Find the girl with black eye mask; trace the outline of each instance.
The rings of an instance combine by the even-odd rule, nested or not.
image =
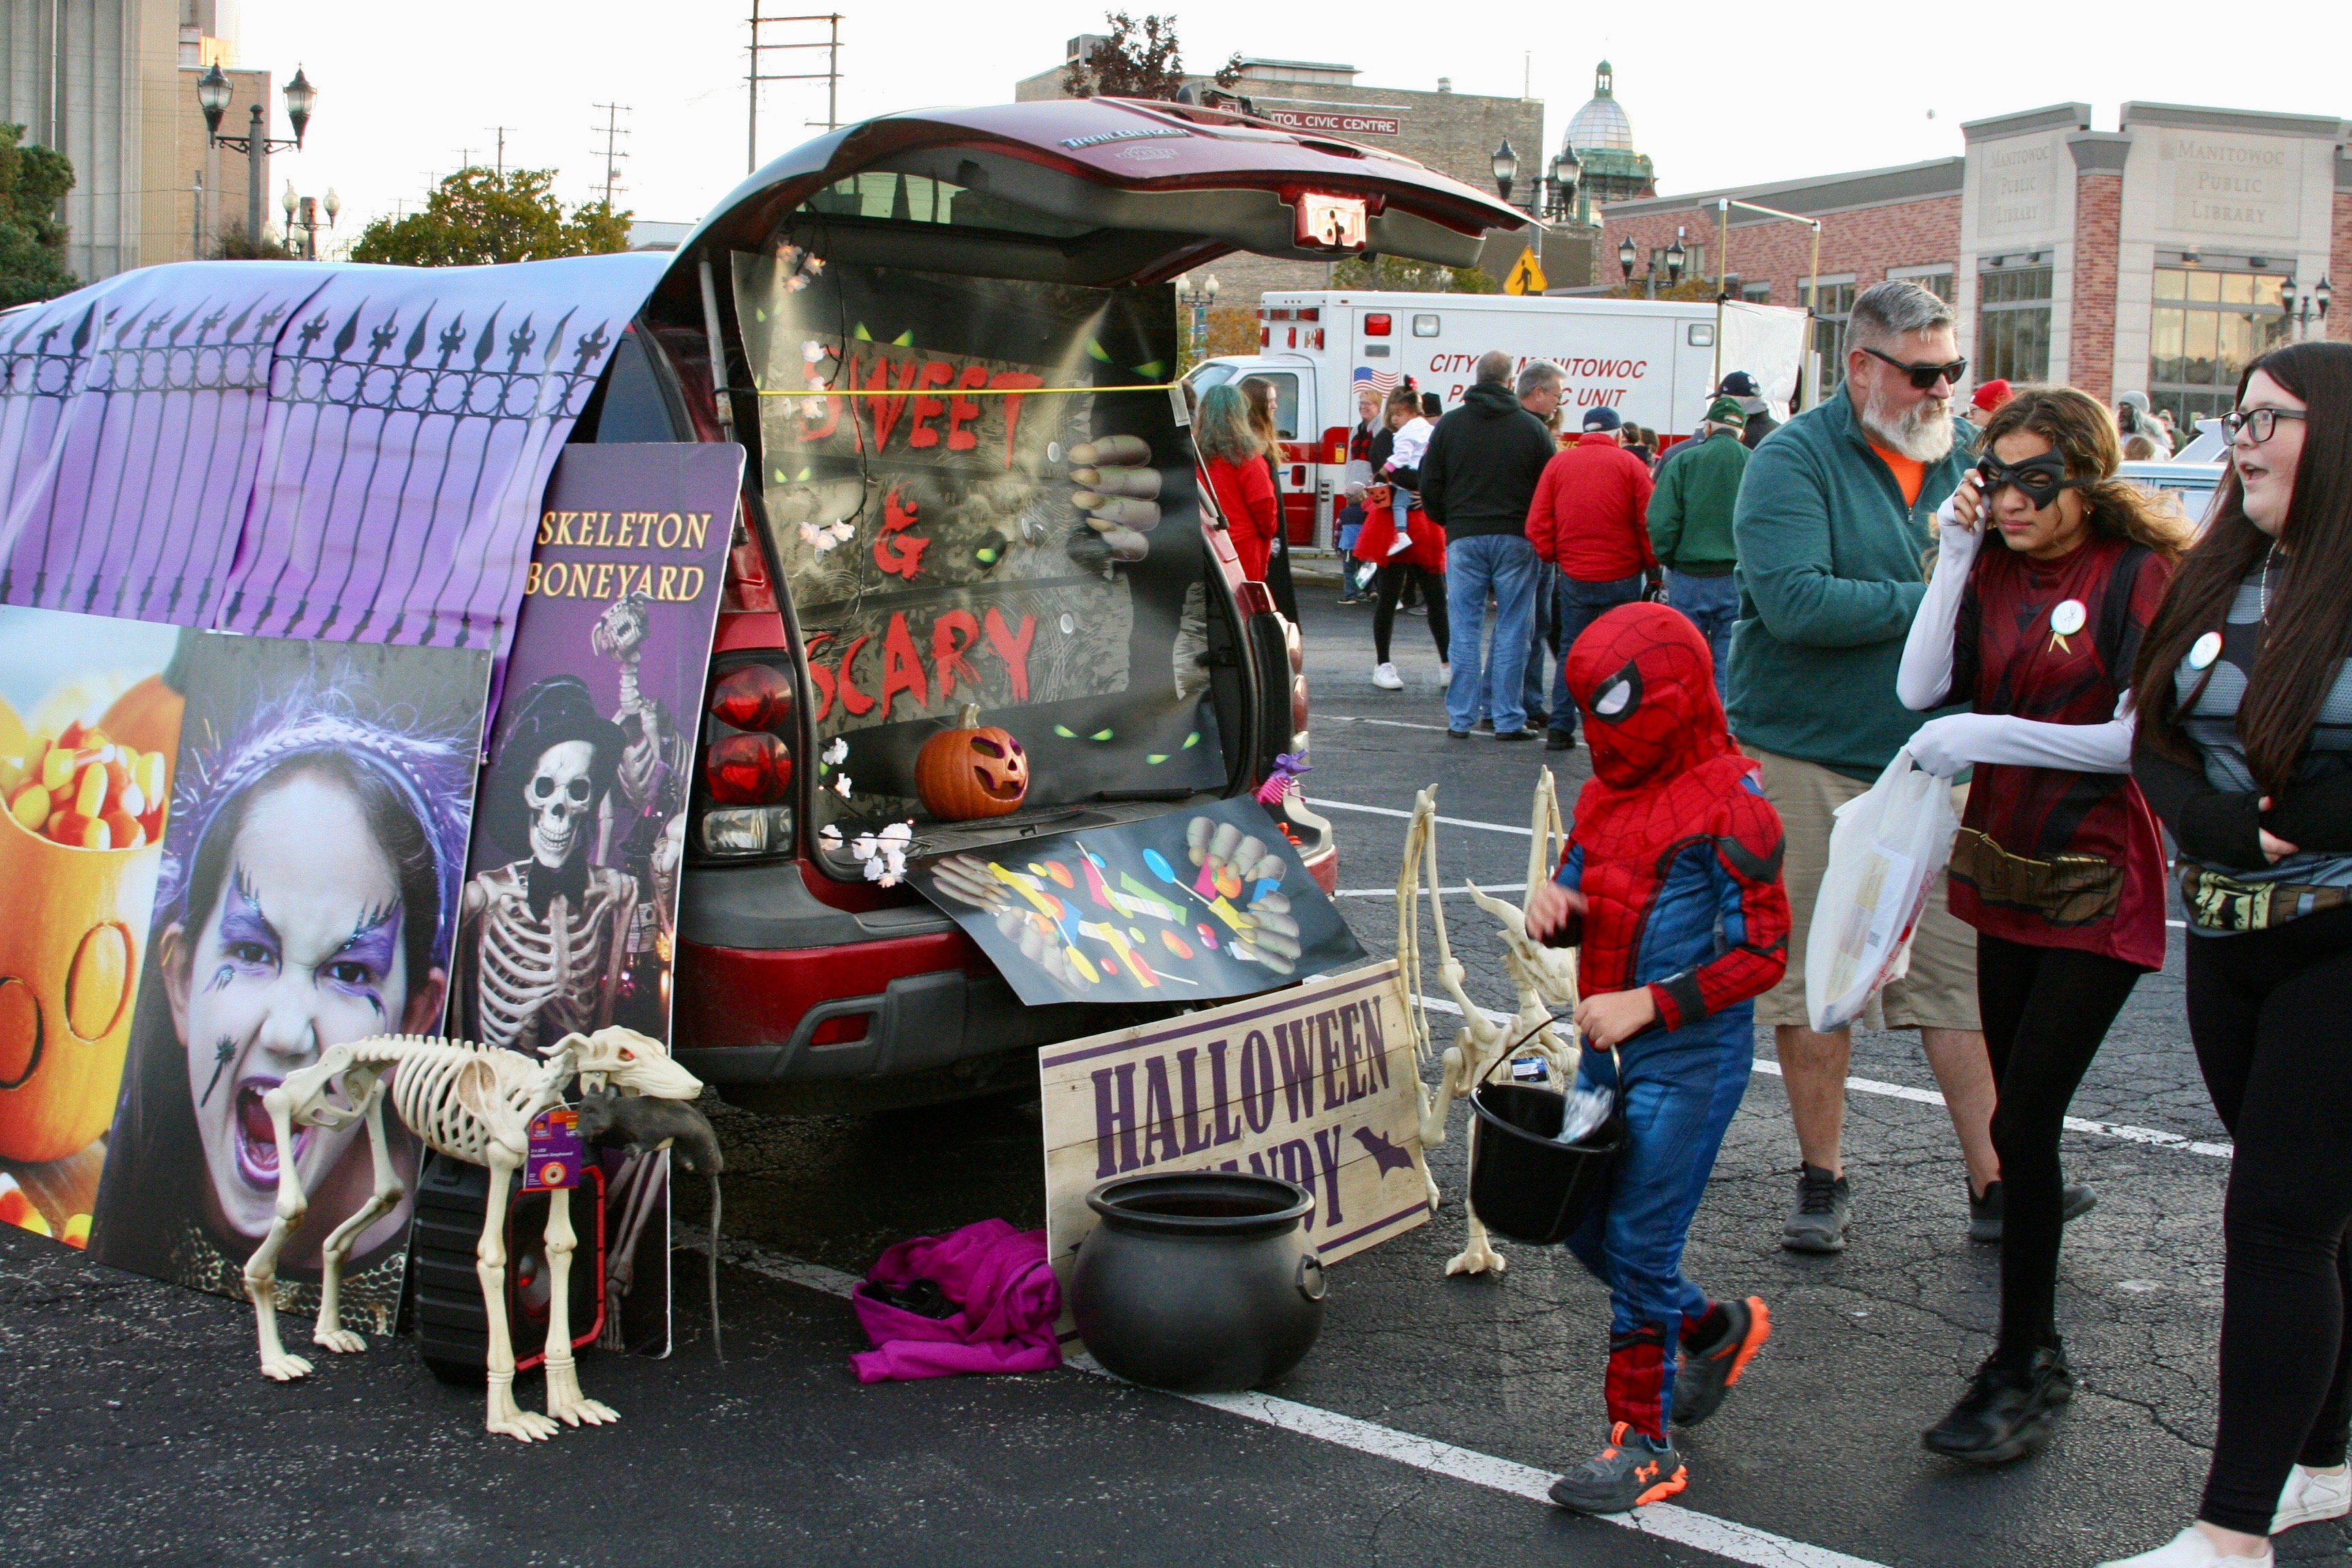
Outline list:
[[[1979,1005],[1999,1092],[1990,1127],[2002,1177],[1969,1196],[1974,1218],[2000,1240],[2002,1302],[1999,1339],[1963,1397],[1922,1439],[1928,1449],[1971,1463],[2001,1463],[2039,1450],[2075,1384],[2053,1321],[2062,1226],[2089,1206],[2089,1192],[2063,1184],[2058,1145],[2070,1098],[2140,974],[2161,967],[2165,945],[2163,850],[2155,822],[2130,776],[2129,670],[2189,531],[2116,474],[2120,458],[2112,422],[2095,401],[2071,388],[2025,388],[1987,421],[1979,462],[1939,514],[1939,554],[1899,667],[1898,695],[1920,712],[1965,700],[1974,710],[1927,721],[1906,745],[1923,769],[1946,777],[1976,768],[1948,869],[1950,910],[1977,930]]]

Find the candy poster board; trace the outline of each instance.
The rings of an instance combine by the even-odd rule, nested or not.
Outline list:
[[[533,1054],[570,1033],[619,1024],[667,1043],[670,1037],[672,975],[687,813],[710,652],[742,474],[743,448],[723,444],[572,445],[560,458],[542,504],[481,781],[452,972],[451,1031],[460,1037]],[[606,1348],[668,1348],[668,1158],[606,1155]]]
[[[908,881],[974,938],[1025,1004],[1121,1001],[1192,1005],[1253,994],[1361,960],[1365,952],[1338,911],[1304,870],[1296,849],[1255,799],[1244,796],[1103,828],[1040,836],[990,849],[937,857],[910,866]]]
[[[329,1046],[383,1032],[433,1032],[443,1007],[490,658],[488,651],[339,645],[253,637],[13,607],[0,610],[0,648],[15,731],[0,736],[0,774],[15,774],[0,856],[0,900],[46,912],[11,936],[36,951],[0,957],[0,1154],[18,1201],[5,1217],[88,1247],[100,1260],[188,1286],[241,1298],[243,1264],[274,1217],[278,1163],[261,1096]],[[373,1190],[371,1160],[359,1128],[303,1130],[294,1147],[312,1207],[283,1268],[279,1305],[296,1312],[316,1309],[318,1246]],[[344,1299],[359,1326],[389,1332],[397,1309],[409,1213],[404,1200],[361,1233],[346,1277]],[[413,1186],[419,1145],[389,1118],[394,1168]]]
[[[1040,1058],[1049,1255],[1067,1293],[1071,1266],[1097,1220],[1085,1197],[1102,1180],[1143,1173],[1220,1170],[1277,1176],[1307,1187],[1318,1201],[1303,1229],[1327,1263],[1339,1261],[1418,1226],[1428,1218],[1426,1178],[1418,1132],[1418,1082],[1400,971],[1392,960],[1310,979],[1289,991],[1043,1048]]]

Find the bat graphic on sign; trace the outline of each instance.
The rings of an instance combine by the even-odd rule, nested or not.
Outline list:
[[[1378,1166],[1382,1178],[1391,1170],[1411,1170],[1412,1163],[1409,1152],[1397,1147],[1386,1137],[1367,1127],[1357,1129],[1353,1136],[1363,1144]]]

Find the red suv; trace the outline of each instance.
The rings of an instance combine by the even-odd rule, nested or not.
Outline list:
[[[1524,226],[1524,216],[1408,160],[1191,104],[1097,99],[888,115],[812,141],[750,177],[693,232],[628,336],[572,438],[597,441],[738,440],[748,448],[747,480],[711,673],[682,895],[675,1001],[678,1058],[735,1102],[778,1111],[871,1110],[1032,1082],[1036,1046],[1165,1014],[1121,1005],[1024,1006],[960,927],[897,881],[877,836],[894,823],[900,855],[1003,847],[1025,837],[1122,823],[1254,789],[1308,737],[1298,632],[1241,571],[1191,450],[1171,279],[1235,249],[1317,262],[1363,250],[1465,265],[1491,229]],[[1028,786],[1016,809],[950,816],[925,808],[912,769],[922,742],[960,722],[969,702],[1025,742]],[[1334,834],[1293,792],[1269,809],[1327,892],[1338,872]]]

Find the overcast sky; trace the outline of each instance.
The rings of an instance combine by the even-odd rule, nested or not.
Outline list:
[[[1269,8],[1260,0],[1189,0],[1174,6],[1189,67],[1205,70],[1233,53],[1353,64],[1366,85],[1433,89],[1441,74],[1466,91],[1544,98],[1551,142],[1591,92],[1594,61],[1612,58],[1619,98],[1667,194],[1958,154],[1961,121],[2072,99],[2090,102],[2095,128],[2111,129],[2125,99],[2340,115],[2352,111],[2326,7],[2227,9],[2203,5],[2043,3],[2028,12],[1973,6],[1796,8],[1742,3],[1615,7],[1643,20],[1595,26],[1591,7],[1366,4]],[[394,8],[293,0],[242,0],[240,62],[287,77],[302,63],[320,91],[308,151],[277,163],[304,195],[339,190],[344,237],[472,156],[485,163],[503,121],[509,165],[557,166],[565,195],[583,199],[602,177],[599,102],[629,104],[621,203],[646,219],[695,219],[745,173],[747,0],[407,0]],[[842,119],[927,105],[1008,101],[1014,80],[1059,62],[1068,36],[1101,28],[1099,5],[845,0]],[[825,113],[822,81],[764,87],[760,144],[763,160],[795,145]],[[822,69],[822,50],[768,56],[770,71]],[[771,41],[823,36],[775,26]],[[821,9],[765,0],[771,10]]]

